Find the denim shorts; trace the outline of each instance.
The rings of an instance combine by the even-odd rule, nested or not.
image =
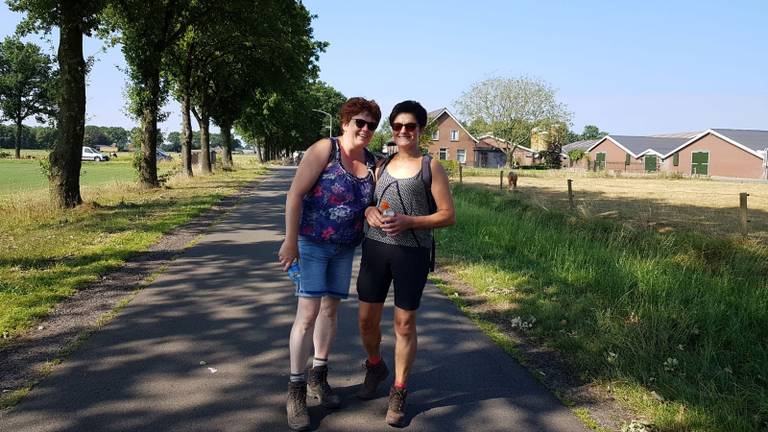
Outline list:
[[[355,248],[354,246],[329,243],[320,243],[314,242],[300,235],[298,243],[299,249],[300,283],[295,294],[300,297],[319,298],[326,296],[330,296],[341,299],[347,299],[351,281],[352,265]]]

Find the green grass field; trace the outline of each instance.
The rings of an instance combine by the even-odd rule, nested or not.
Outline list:
[[[458,224],[439,233],[438,253],[450,272],[474,287],[502,310],[495,319],[511,322],[535,340],[555,347],[588,381],[609,382],[616,397],[644,417],[651,419],[661,431],[760,431],[768,429],[768,269],[768,249],[755,242],[709,236],[692,231],[663,233],[598,218],[585,218],[558,211],[548,211],[523,199],[521,194],[500,193],[480,186],[457,185],[454,189]],[[660,403],[652,391],[664,399]]]
[[[140,187],[131,179],[135,176],[129,162],[85,163],[81,192],[85,203],[74,210],[61,210],[53,207],[44,182],[41,187],[0,195],[0,278],[0,345],[9,337],[22,334],[57,303],[110,270],[119,266],[131,256],[145,250],[165,233],[207,210],[223,196],[234,193],[238,188],[258,177],[266,170],[252,158],[237,158],[235,171],[217,171],[214,175],[189,178],[178,176],[169,177],[162,188],[148,190]],[[5,179],[14,178],[3,169],[10,166],[19,178],[17,184],[36,185],[36,181],[22,180],[24,175],[33,176],[36,161],[17,162],[1,161],[0,170]],[[170,170],[174,163],[169,163],[165,167]],[[102,187],[109,182],[112,187]]]
[[[46,157],[49,152],[42,150],[22,150],[22,159],[0,159],[0,196],[5,195],[47,189],[48,183],[40,167],[39,160]],[[131,164],[132,153],[128,152],[120,152],[117,157],[104,162],[83,161],[81,169],[81,186],[85,187],[120,182],[136,181],[137,175]],[[158,166],[159,174],[161,175],[172,171],[177,163],[161,162]],[[35,159],[25,159],[29,156]]]

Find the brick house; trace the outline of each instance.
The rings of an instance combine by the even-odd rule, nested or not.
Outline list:
[[[608,170],[634,172],[654,172],[659,170],[665,154],[686,142],[687,138],[676,138],[645,136],[608,135],[594,143],[587,151],[593,169],[600,170]]]
[[[684,175],[704,175],[718,177],[768,179],[768,131],[756,130],[722,129],[709,129],[668,152],[664,155],[663,171],[678,172]]]
[[[457,118],[445,108],[442,108],[428,113],[428,125],[436,121],[437,125],[432,133],[428,151],[431,156],[439,160],[455,160],[463,165],[470,166],[476,166],[476,155],[475,149],[479,141],[468,132]]]

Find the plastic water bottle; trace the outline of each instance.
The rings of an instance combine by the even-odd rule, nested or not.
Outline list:
[[[298,260],[295,260],[290,266],[287,271],[288,276],[294,283],[298,288],[300,285],[300,268]]]
[[[382,216],[387,217],[391,217],[395,216],[395,211],[389,207],[389,205],[387,201],[386,200],[382,200],[381,205],[380,207],[382,212],[381,211]]]

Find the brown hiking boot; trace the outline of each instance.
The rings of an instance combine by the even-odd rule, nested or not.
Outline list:
[[[306,403],[307,389],[305,382],[289,382],[287,404],[286,402],[287,414],[287,421],[290,428],[296,431],[308,431],[310,428],[310,421]]]
[[[399,427],[403,427],[405,424],[405,404],[407,393],[407,389],[396,389],[393,385],[390,390],[388,408],[386,416],[386,421],[390,426]]]
[[[387,378],[389,371],[383,359],[375,365],[370,365],[367,360],[366,360],[362,367],[366,370],[365,378],[357,394],[358,399],[369,400],[375,398],[377,390],[379,384]]]
[[[333,390],[327,381],[327,377],[328,369],[326,365],[314,367],[309,370],[308,388],[307,393],[310,396],[319,399],[322,406],[333,409],[341,407],[340,398]]]

